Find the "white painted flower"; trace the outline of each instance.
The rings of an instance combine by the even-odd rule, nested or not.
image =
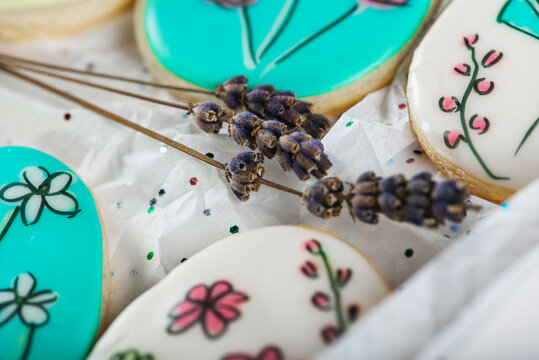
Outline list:
[[[12,288],[4,289],[0,290],[0,327],[6,324],[17,315],[27,327],[39,327],[45,325],[49,319],[48,308],[57,302],[59,295],[49,290],[43,290],[35,292],[36,284],[36,278],[30,273],[25,273],[17,276],[13,281]]]
[[[25,225],[32,225],[38,222],[45,207],[56,214],[70,217],[74,217],[80,210],[76,199],[74,195],[67,191],[74,179],[73,175],[64,171],[59,171],[52,174],[42,167],[28,167],[21,172],[20,176],[21,182],[13,183],[3,186],[0,190],[0,199],[9,203],[17,203],[19,206],[22,220]]]

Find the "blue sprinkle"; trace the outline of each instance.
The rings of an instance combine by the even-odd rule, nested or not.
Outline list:
[[[510,204],[509,202],[505,202],[501,204],[501,207],[504,209],[509,209],[510,205]]]
[[[394,164],[395,160],[393,158],[389,159],[386,163],[386,166],[390,166]]]
[[[457,232],[459,230],[459,226],[456,224],[454,224],[450,226],[450,230],[454,232]]]
[[[189,116],[186,114],[184,114],[182,115],[183,119],[185,119]]]
[[[114,276],[114,272],[110,272],[110,277],[112,278]]]

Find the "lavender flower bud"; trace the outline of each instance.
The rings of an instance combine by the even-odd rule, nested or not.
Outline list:
[[[465,202],[469,194],[466,188],[459,184],[454,180],[450,179],[440,183],[436,186],[432,195],[433,200],[433,204],[432,208],[435,215],[441,219],[448,219],[455,222],[460,222],[466,215],[466,209]]]
[[[309,211],[316,216],[326,219],[330,217],[339,215],[344,201],[344,186],[341,180],[337,178],[327,178],[318,181],[307,189],[304,195],[306,206]]]
[[[324,135],[329,129],[331,124],[330,120],[322,114],[309,113],[306,116],[305,120],[301,126],[307,133],[317,139],[321,139]]]
[[[264,156],[262,154],[253,152],[244,152],[234,157],[227,165],[225,170],[227,182],[229,182],[233,192],[241,201],[248,201],[250,192],[254,192],[258,191],[260,187],[259,178],[263,177],[265,171],[263,165]]]
[[[269,85],[261,85],[257,86],[247,93],[247,101],[251,103],[266,103],[271,97],[274,91],[273,87]]]
[[[224,83],[221,87],[221,91],[217,92],[219,97],[227,106],[233,110],[236,110],[243,106],[243,99],[248,88],[247,85],[247,78],[243,75],[239,75],[231,78]]]
[[[331,168],[332,164],[327,156],[320,147],[318,142],[308,135],[297,131],[290,134],[281,136],[279,140],[278,159],[284,171],[286,172],[293,170],[300,180],[306,181],[311,175],[319,179],[327,175],[327,171]]]
[[[297,100],[294,105],[293,107],[294,109],[295,110],[301,114],[307,114],[312,112],[313,104],[313,103],[308,102],[300,100]]]
[[[247,146],[254,150],[257,148],[256,140],[254,134],[259,128],[262,122],[257,116],[249,112],[243,112],[235,115],[232,119],[232,124],[230,124],[228,129],[229,133],[239,146]]]
[[[193,114],[196,123],[199,127],[201,129],[207,133],[218,133],[221,128],[223,124],[223,121],[226,117],[226,112],[221,106],[209,101],[194,104],[189,112]]]
[[[280,136],[285,132],[287,128],[285,124],[275,120],[266,120],[261,123],[261,128],[255,135],[256,143],[259,149],[265,156],[269,158],[273,158],[276,154],[278,149],[279,141]]]

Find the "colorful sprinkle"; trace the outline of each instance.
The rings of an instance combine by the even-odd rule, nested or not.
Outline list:
[[[406,161],[407,164],[410,164],[414,162],[416,160],[413,158],[408,158]]]
[[[389,159],[386,163],[386,166],[390,166],[394,164],[394,162],[395,162],[393,158]]]
[[[183,120],[184,119],[187,119],[188,115],[186,113],[182,115]]]
[[[193,186],[197,185],[198,181],[199,180],[195,177],[192,177],[189,181],[190,185]]]
[[[231,232],[229,233],[235,234],[239,232],[239,227],[237,225],[233,225],[235,226],[230,227],[229,231]]]
[[[351,121],[347,123],[346,126],[347,127],[351,127],[349,126],[353,125],[354,121]]]
[[[211,210],[208,208],[203,210],[203,215],[208,216],[212,215],[211,214]]]
[[[165,195],[166,191],[164,189],[160,189],[158,193],[159,197],[163,197]]]
[[[509,202],[505,202],[500,205],[503,209],[509,209],[510,205],[510,204]]]
[[[116,203],[116,205],[117,209],[121,209],[123,207],[123,203],[120,201]]]
[[[149,215],[150,214],[155,210],[155,209],[152,205],[150,208],[149,207],[147,211]]]
[[[457,224],[453,224],[450,226],[450,230],[454,232],[457,232],[459,230],[459,226]]]
[[[71,114],[69,113],[65,113],[64,115],[64,119],[65,121],[69,121],[71,118]]]
[[[401,111],[402,110],[406,108],[406,104],[404,103],[402,103],[398,105],[398,107]]]
[[[114,272],[110,272],[110,277],[112,278],[114,276]]]
[[[446,234],[443,234],[444,237],[450,239],[451,238],[450,235]]]
[[[422,155],[423,153],[423,151],[421,150],[413,150],[413,153],[418,155]]]
[[[182,263],[188,260],[187,258],[182,258],[180,261],[180,263]]]
[[[409,258],[413,257],[414,253],[414,250],[410,248],[411,249],[407,249],[404,253],[405,257]]]
[[[154,252],[149,252],[147,255],[147,260],[152,260],[154,256]]]
[[[151,208],[152,207],[156,205],[157,201],[155,198],[152,198],[149,203],[150,203]]]

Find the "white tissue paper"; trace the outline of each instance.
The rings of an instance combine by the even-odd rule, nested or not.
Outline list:
[[[393,289],[397,288],[418,269],[447,246],[473,236],[475,223],[489,214],[496,206],[473,197],[472,204],[484,206],[482,211],[470,214],[461,225],[449,224],[437,230],[423,229],[382,219],[379,225],[373,226],[352,221],[345,209],[340,217],[328,220],[318,219],[302,208],[300,198],[264,187],[246,203],[239,202],[229,189],[222,172],[185,154],[60,98],[0,72],[0,144],[32,147],[55,156],[75,171],[93,192],[101,215],[110,265],[111,300],[106,312],[108,324],[132,300],[157,282],[182,261],[229,234],[232,227],[237,226],[240,232],[269,225],[303,223],[329,230],[351,242],[370,257]],[[322,142],[334,164],[329,174],[353,183],[363,171],[372,170],[383,176],[402,173],[408,176],[423,170],[433,171],[438,181],[443,177],[422,152],[410,128],[403,84],[407,67],[405,63],[392,85],[370,95],[340,118]],[[22,44],[0,44],[0,51],[12,54],[75,67],[145,79],[152,79],[141,62],[133,36],[131,14],[127,13],[102,26],[69,38]],[[223,163],[241,151],[224,130],[220,135],[203,134],[182,111],[48,78],[36,76],[119,115],[205,153],[211,152]],[[276,162],[267,160],[265,177],[301,191],[306,187],[292,174],[284,174]],[[82,78],[164,99],[174,100],[166,91],[83,76]],[[154,198],[153,212],[150,203]]]

